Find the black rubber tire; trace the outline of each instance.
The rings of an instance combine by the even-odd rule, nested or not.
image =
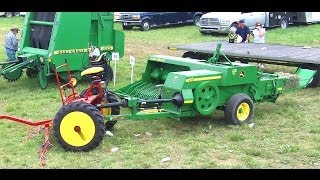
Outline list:
[[[104,71],[103,78],[102,78],[106,83],[107,84],[113,80],[114,76],[112,67],[109,65],[104,65]]]
[[[116,96],[110,92],[108,92],[107,95],[107,100],[109,103],[113,103],[118,102],[118,100]],[[105,124],[106,130],[112,130],[112,129],[117,122],[118,121],[107,121]],[[118,106],[113,106],[115,107],[111,107],[111,115],[119,115],[120,113],[120,107]],[[98,88],[94,87],[92,91],[93,91],[92,93],[93,95],[97,95],[98,93]],[[84,95],[88,89],[86,89],[82,91],[79,96],[82,98],[84,97]]]
[[[140,26],[140,30],[143,31],[147,31],[151,29],[151,21],[149,20],[143,20]]]
[[[99,91],[98,87],[94,87],[92,90],[92,95],[96,95],[100,92]],[[85,93],[86,93],[88,89],[89,88],[85,89],[81,92],[79,96],[82,98],[83,98]]]
[[[5,17],[9,18],[13,16],[13,13],[11,12],[5,12]]]
[[[193,20],[193,24],[199,26],[200,26],[200,21],[201,15],[196,15]]]
[[[118,102],[118,101],[117,97],[113,94],[109,92],[107,94],[107,100],[109,103],[113,103]],[[115,121],[111,120],[113,121],[107,121],[105,124],[106,130],[112,130],[114,126],[117,122],[115,119]],[[112,107],[111,108],[111,115],[119,115],[120,113],[120,107],[118,106],[114,106]]]
[[[185,52],[182,56],[182,58],[189,58],[194,59],[198,59],[199,57],[197,54],[197,53],[189,51],[187,52]]]
[[[236,125],[240,125],[246,123],[250,123],[254,113],[254,107],[252,99],[247,95],[243,93],[239,93],[234,95],[229,99],[225,108],[224,115],[225,113],[225,119],[231,124]],[[249,105],[250,111],[248,116],[245,120],[241,121],[238,119],[237,115],[237,111],[240,104],[245,102]]]
[[[204,31],[199,31],[200,33],[204,35],[208,34],[210,34]]]
[[[19,17],[20,16],[20,12],[14,12],[14,16]]]
[[[127,25],[123,25],[122,23],[122,29],[125,30],[132,30],[133,28],[133,26]]]
[[[65,150],[70,151],[89,151],[95,149],[101,142],[105,134],[106,130],[104,124],[104,119],[101,114],[99,110],[94,106],[90,104],[82,102],[75,102],[70,104],[63,106],[55,116],[52,127],[53,131],[53,134],[56,140]],[[94,123],[95,127],[95,133],[91,141],[85,145],[77,147],[69,144],[63,139],[61,134],[60,129],[61,122],[66,115],[75,111],[79,111],[84,113],[91,117]]]
[[[38,70],[29,68],[26,69],[26,74],[28,78],[32,79],[36,78],[38,74]]]
[[[285,18],[284,18],[280,20],[279,24],[282,29],[286,29],[289,25],[288,20]]]

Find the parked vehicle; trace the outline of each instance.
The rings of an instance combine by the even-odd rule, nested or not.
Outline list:
[[[255,22],[260,21],[263,25],[263,26],[267,28],[272,27],[277,27],[279,26],[284,29],[288,27],[289,24],[293,24],[293,20],[296,15],[296,12],[211,12],[203,15],[200,19],[200,23],[199,28],[200,32],[204,34],[209,33],[228,33],[231,26],[237,26],[237,20],[244,19],[246,24],[252,31],[255,27]]]
[[[131,29],[136,26],[140,28],[141,31],[146,31],[152,28],[152,27],[168,25],[179,24],[186,24],[190,23],[191,24],[193,23],[198,25],[203,12],[121,12],[119,21],[122,23],[122,28],[125,30]]]
[[[316,23],[320,22],[320,12],[296,12],[296,18],[294,18],[294,23],[305,24],[309,24]]]
[[[114,12],[114,21],[119,21],[120,16],[120,12]]]
[[[20,16],[20,12],[0,12],[0,16],[10,17],[15,16]]]
[[[20,16],[25,16],[26,14],[26,12],[20,12]]]

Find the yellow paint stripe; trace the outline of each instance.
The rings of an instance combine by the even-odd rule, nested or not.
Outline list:
[[[57,50],[53,52],[54,55],[61,54],[68,54],[79,53],[88,52],[88,48],[83,48],[85,49],[75,49],[61,50]]]
[[[152,113],[162,112],[164,109],[147,109],[140,111],[143,112],[147,114]]]
[[[184,81],[187,82],[202,81],[208,80],[221,79],[221,76],[212,76],[208,77],[204,77],[196,78],[191,77],[193,78],[188,78]]]
[[[186,100],[185,99],[184,104],[189,104],[193,103],[193,100]]]
[[[107,50],[113,50],[113,46],[102,46],[101,49],[102,51]]]

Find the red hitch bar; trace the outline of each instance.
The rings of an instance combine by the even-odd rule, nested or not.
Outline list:
[[[25,119],[24,119],[17,117],[6,115],[0,115],[0,120],[8,120],[20,123],[31,126],[35,127],[39,127],[44,126],[45,130],[45,138],[44,142],[41,147],[40,154],[40,159],[42,167],[44,167],[46,164],[46,159],[45,154],[47,151],[52,145],[50,142],[50,131],[52,123],[52,119],[49,119],[36,122]]]

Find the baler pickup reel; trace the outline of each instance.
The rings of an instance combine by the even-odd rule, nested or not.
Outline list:
[[[27,70],[27,74],[29,77],[30,71],[28,67],[29,67],[33,66],[35,60],[33,55],[30,55],[30,59],[25,56],[19,56],[18,55],[17,60],[10,61],[0,62],[0,66],[2,66],[2,67],[0,71],[0,75],[4,75],[2,76],[9,81],[15,81],[19,79],[22,75],[23,71],[24,68],[28,68]]]

